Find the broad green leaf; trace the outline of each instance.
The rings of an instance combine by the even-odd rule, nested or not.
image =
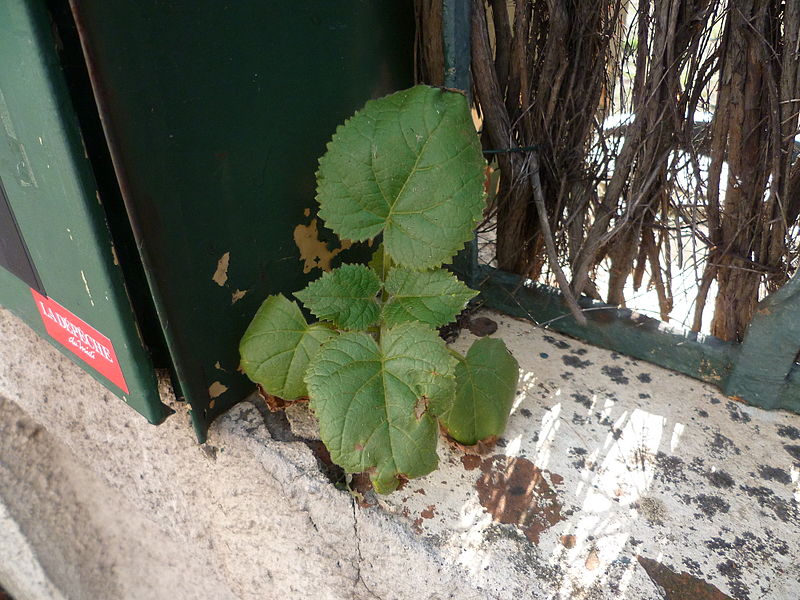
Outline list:
[[[438,431],[436,422],[428,413],[428,404],[434,402],[447,403],[454,393],[453,358],[435,331],[419,323],[408,323],[392,329],[384,329],[379,343],[365,333],[348,331],[325,345],[310,364],[306,378],[312,407],[319,419],[321,436],[334,462],[350,473],[369,471],[375,488],[380,493],[389,493],[398,487],[400,479],[423,476],[436,468],[438,460],[436,450]]]
[[[382,309],[382,320],[389,328],[407,321],[420,321],[436,327],[450,323],[466,305],[478,292],[472,290],[456,278],[453,274],[441,269],[420,272],[401,268],[392,268],[385,282],[385,287],[388,297]]]
[[[455,369],[456,383],[456,393],[450,403],[436,403],[431,405],[431,409],[438,417],[444,428],[453,439],[465,445],[473,445],[492,436],[499,436],[505,428],[509,413],[514,401],[518,378],[518,364],[515,358],[510,354],[502,340],[494,338],[482,338],[475,341],[464,358],[459,361]]]
[[[347,264],[325,274],[302,290],[294,294],[314,315],[321,319],[330,320],[339,327],[345,329],[365,329],[377,321],[380,310],[376,296],[380,290],[381,284],[375,272],[367,266],[356,264]]]
[[[259,384],[270,394],[288,400],[294,399],[308,395],[304,379],[309,360],[319,351],[320,345],[336,336],[335,332],[320,324],[308,325],[298,306],[281,295],[268,297],[262,304],[242,338],[240,345],[241,367],[250,379]]]
[[[465,97],[459,93],[425,86],[417,86],[368,103],[343,125],[338,128],[320,162],[317,177],[317,198],[320,205],[319,216],[342,238],[365,241],[384,231],[383,242],[388,253],[397,264],[412,268],[426,269],[436,267],[453,257],[473,235],[473,229],[482,216],[485,203],[483,186],[486,165]]]

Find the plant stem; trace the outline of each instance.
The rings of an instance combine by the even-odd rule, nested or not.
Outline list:
[[[448,346],[447,348],[451,355],[457,359],[460,363],[462,363],[466,362],[466,358],[461,354],[450,347]]]
[[[385,282],[388,272],[392,265],[392,260],[390,256],[386,251],[384,244],[381,244],[380,249],[382,251],[381,268],[380,278],[382,283],[381,294],[381,304],[385,303],[388,297],[388,294],[385,289]]]
[[[386,251],[385,247],[382,243],[379,250],[382,252],[381,263],[381,271],[380,275],[381,283],[380,304],[382,305],[386,303],[388,299],[388,294],[385,288],[385,283],[386,277],[391,266],[391,258]],[[382,323],[376,334],[376,341],[380,343],[385,327]]]

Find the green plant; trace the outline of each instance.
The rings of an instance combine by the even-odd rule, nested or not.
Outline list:
[[[450,323],[476,293],[442,268],[471,238],[484,209],[485,163],[464,95],[423,85],[370,102],[337,130],[319,162],[317,196],[320,217],[343,239],[362,241],[383,237],[369,265],[347,264],[325,274],[294,295],[321,321],[309,325],[297,304],[280,295],[267,298],[241,340],[242,370],[269,393],[287,400],[308,396],[332,460],[350,473],[369,471],[376,492],[391,493],[403,479],[422,476],[437,468],[438,424],[456,441],[469,445],[502,433],[515,395],[519,366],[500,339],[480,338],[464,357],[446,347],[434,328]]]

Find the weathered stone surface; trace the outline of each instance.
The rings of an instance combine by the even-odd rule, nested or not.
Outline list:
[[[797,600],[800,577],[800,516],[800,463],[785,447],[798,443],[800,415],[760,410],[729,400],[715,388],[662,369],[558,335],[496,313],[487,313],[499,324],[497,332],[521,364],[521,384],[507,431],[492,450],[480,458],[443,444],[440,448],[440,470],[379,501],[384,508],[417,523],[422,536],[439,545],[488,587],[503,577],[509,597],[601,600],[617,598],[651,600],[662,594],[637,557],[656,559],[694,589],[712,590],[736,600]],[[464,329],[453,347],[463,352],[476,338]],[[430,504],[437,508],[431,520],[418,517]],[[538,515],[544,517],[535,537],[530,529]],[[499,469],[498,465],[533,465],[526,469]],[[492,463],[490,483],[482,468]],[[530,499],[519,504],[517,491]]]
[[[185,552],[167,565],[196,578],[196,585],[230,590],[230,597],[244,600],[287,599],[413,598],[422,592],[429,598],[474,597],[483,595],[459,570],[450,568],[444,556],[392,516],[376,510],[360,510],[348,493],[335,489],[323,475],[311,450],[301,441],[281,442],[271,436],[262,412],[249,402],[242,403],[216,422],[204,447],[196,443],[184,405],[169,401],[177,412],[158,427],[150,425],[12,316],[0,308],[0,395],[6,406],[19,405],[33,425],[51,435],[64,462],[77,462],[77,470],[93,472],[97,485],[92,493],[131,524],[146,523],[163,536],[142,534],[143,541],[156,547],[165,536]],[[114,569],[98,572],[92,590],[126,590],[122,580],[151,577],[154,570],[134,561],[130,564],[125,550],[115,555],[112,541],[123,535],[122,523],[93,522],[88,516],[93,510],[65,491],[61,502],[73,523],[75,549],[63,542],[72,554],[64,555],[63,568],[72,571],[70,577],[55,578],[42,556],[51,547],[25,532],[41,507],[62,493],[46,486],[27,495],[31,515],[15,512],[11,521],[20,527],[55,590],[70,598],[190,599],[220,597],[169,584],[147,594],[85,594],[77,563],[90,556],[102,561],[117,556]],[[44,462],[0,455],[0,463],[9,460],[22,463],[34,478],[49,479],[55,472]],[[47,535],[61,536],[53,521],[41,525]],[[0,419],[14,427],[9,410],[1,410]],[[36,599],[59,597],[31,591]],[[7,499],[10,488],[4,488],[0,497]]]
[[[792,452],[800,437],[800,416],[759,410],[731,402],[710,386],[547,332],[496,313],[487,313],[523,368],[519,392],[506,433],[481,455],[442,442],[439,470],[388,497],[369,496],[360,504],[327,480],[306,440],[315,436],[314,423],[298,404],[287,421],[250,402],[241,404],[214,424],[207,445],[197,446],[183,405],[170,401],[177,412],[160,427],[150,426],[6,312],[0,313],[0,416],[0,508],[0,581],[10,581],[7,563],[29,567],[31,598],[81,597],[81,590],[127,598],[205,598],[181,590],[186,579],[219,592],[212,597],[257,598],[505,599],[650,600],[663,596],[665,570],[651,577],[639,558],[655,561],[684,583],[738,600],[796,600],[800,569],[799,525],[800,463]],[[83,548],[60,542],[65,564],[114,564],[92,582],[56,569],[42,557],[41,539],[73,530]],[[59,496],[71,524],[65,529],[32,526],[22,508]],[[149,546],[175,547],[177,559],[160,571],[143,566],[155,550],[141,547],[142,562],[129,563],[131,530],[141,530]],[[179,583],[145,595],[133,583],[144,571],[163,583],[176,576]],[[14,539],[27,543],[13,563],[4,562],[4,540]],[[10,500],[10,482],[25,482],[24,501]],[[11,416],[14,403],[24,411],[22,433],[13,433],[17,417]],[[475,337],[463,330],[455,348],[464,352]],[[21,448],[40,448],[22,458]],[[91,504],[87,493],[106,505]]]
[[[42,426],[32,421],[19,407],[0,396],[0,522],[0,582],[11,590],[16,600],[47,598],[128,599],[157,598],[167,590],[181,590],[185,597],[199,598],[208,594],[219,600],[236,600],[230,590],[215,577],[212,563],[200,563],[196,554],[172,539],[138,511],[124,495],[109,489],[102,479],[79,461]]]

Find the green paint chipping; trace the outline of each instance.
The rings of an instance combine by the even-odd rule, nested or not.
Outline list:
[[[262,301],[269,296],[301,290],[322,272],[315,268],[368,259],[372,249],[339,241],[311,215],[303,216],[314,200],[317,162],[336,127],[367,100],[408,86],[413,78],[410,57],[414,40],[414,15],[409,3],[392,0],[327,0],[323,2],[230,2],[224,3],[107,0],[70,3],[81,26],[81,37],[99,86],[95,91],[106,127],[111,131],[114,161],[126,177],[126,209],[137,228],[136,248],[148,272],[148,280],[183,395],[192,406],[193,423],[201,441],[211,421],[250,394],[255,385],[237,370],[239,340]],[[212,280],[220,257],[231,252],[224,286]],[[218,380],[228,390],[211,400],[208,387]],[[41,5],[46,3],[15,0],[15,4]],[[301,253],[295,240],[308,244]]]

